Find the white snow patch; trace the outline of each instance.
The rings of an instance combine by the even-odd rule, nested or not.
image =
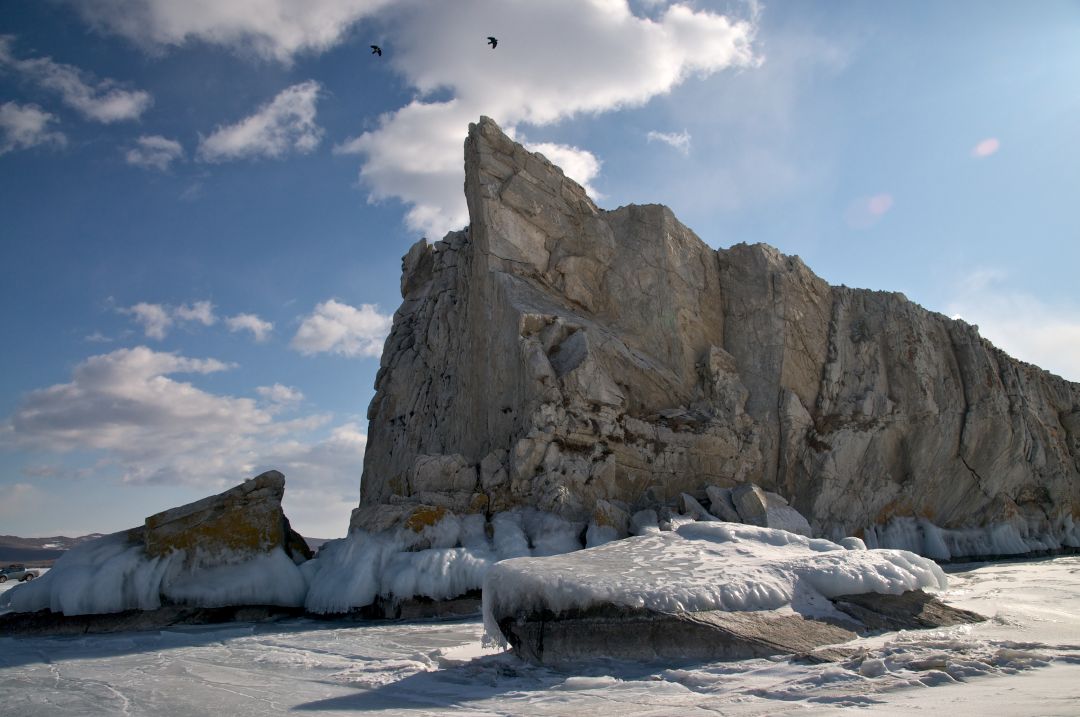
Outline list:
[[[821,598],[869,592],[895,594],[917,589],[946,589],[948,579],[933,561],[903,550],[850,550],[824,539],[814,539],[781,530],[721,522],[696,522],[682,525],[674,532],[643,535],[556,557],[508,559],[492,567],[483,583],[484,620],[489,636],[500,642],[499,619],[540,609],[556,612],[609,604],[669,613],[714,610],[736,611],[790,609],[818,614],[831,604]]]

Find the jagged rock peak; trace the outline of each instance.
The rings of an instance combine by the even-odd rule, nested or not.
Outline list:
[[[941,557],[1080,545],[1080,387],[1007,356],[979,336],[975,328],[912,304],[902,294],[831,287],[797,259],[761,243],[714,251],[659,204],[601,210],[557,167],[508,138],[490,119],[483,118],[471,127],[465,144],[466,194],[472,224],[432,245],[420,242],[403,258],[403,299],[387,341],[373,399],[359,508],[352,527],[385,527],[419,512],[491,513],[528,506],[581,522],[688,504],[681,494],[707,502],[706,488],[727,488],[750,481],[785,499],[826,537],[863,534],[869,544],[900,545]]]

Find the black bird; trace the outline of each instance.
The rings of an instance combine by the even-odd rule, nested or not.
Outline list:
[[[498,42],[497,38],[490,36],[488,36],[487,40],[489,45],[491,46],[491,49],[495,49],[498,43]]]
[[[382,55],[382,48],[376,45],[371,45],[372,54],[380,56]]]

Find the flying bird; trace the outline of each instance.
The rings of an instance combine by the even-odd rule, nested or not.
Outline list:
[[[492,36],[488,36],[487,39],[489,45],[490,43],[491,49],[495,49],[498,43],[498,39]]]
[[[371,45],[372,54],[375,55],[382,56],[382,50],[380,46],[376,45]]]

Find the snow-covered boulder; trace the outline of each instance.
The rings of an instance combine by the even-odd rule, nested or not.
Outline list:
[[[300,565],[311,555],[301,536],[291,530],[281,508],[285,476],[271,470],[221,494],[151,516],[143,526],[84,543],[65,553],[45,576],[0,595],[0,608],[20,612],[47,610],[69,616],[120,612],[128,610],[154,610],[170,604],[210,608],[235,605],[303,606],[308,581]]]
[[[525,658],[544,662],[603,656],[652,659],[670,656],[728,658],[803,651],[816,646],[850,639],[868,626],[845,610],[844,596],[871,594],[896,596],[946,588],[946,576],[933,561],[903,550],[850,550],[826,540],[808,538],[786,531],[717,521],[685,523],[675,531],[650,533],[561,556],[507,560],[490,567],[483,588],[485,629],[493,639],[509,643]],[[950,620],[968,621],[936,603],[947,617],[913,617],[907,626],[916,627]],[[921,616],[932,599],[923,594],[904,603]]]

